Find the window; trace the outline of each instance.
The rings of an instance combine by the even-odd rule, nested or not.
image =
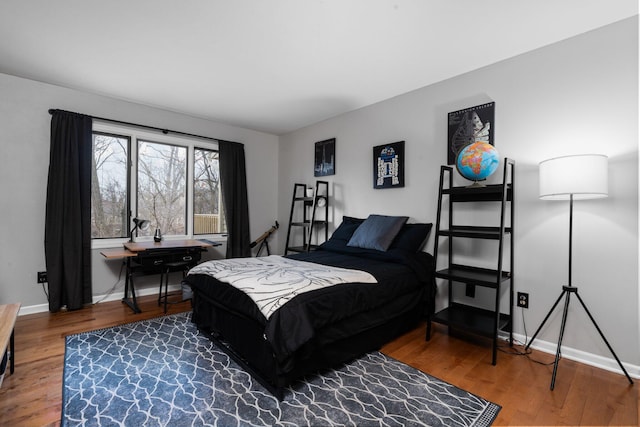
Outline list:
[[[193,234],[200,234],[221,233],[226,232],[226,224],[223,217],[219,169],[219,155],[218,151],[200,148],[195,148],[194,153],[194,173],[193,222],[194,225]]]
[[[126,239],[132,227],[132,219],[136,217],[149,220],[152,225],[146,230],[136,230],[137,237],[152,236],[156,228],[160,229],[164,237],[186,237],[192,235],[217,234],[226,233],[220,187],[219,162],[217,143],[191,138],[182,138],[171,135],[163,135],[100,122],[94,122],[92,196],[91,204],[92,238],[107,241],[103,245],[109,245],[108,239]]]
[[[91,238],[104,238],[127,237],[128,233],[128,157],[130,142],[129,137],[98,133],[93,133],[93,154],[91,196]]]
[[[159,228],[163,235],[186,235],[186,209],[187,187],[186,183],[187,175],[187,148],[175,145],[161,144],[139,139],[138,143],[137,170],[137,216],[144,219],[150,220],[152,225],[146,232],[141,231],[141,235],[152,235],[155,229]]]

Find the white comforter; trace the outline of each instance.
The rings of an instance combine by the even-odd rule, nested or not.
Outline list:
[[[335,267],[290,259],[275,255],[265,257],[251,258],[242,258],[208,261],[198,265],[191,269],[189,274],[208,274],[245,292],[256,304],[267,319],[279,308],[297,295],[314,290],[344,283],[358,282],[363,283],[377,283],[377,279],[369,273],[362,271]]]

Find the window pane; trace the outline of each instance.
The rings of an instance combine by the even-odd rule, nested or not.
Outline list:
[[[93,156],[91,194],[91,232],[92,238],[108,238],[127,237],[128,233],[127,208],[128,204],[127,197],[127,165],[129,138],[120,136],[93,133]]]
[[[202,234],[225,233],[226,229],[222,207],[221,193],[220,189],[219,158],[218,151],[196,148],[195,150],[194,173],[194,190],[193,204],[194,220],[193,234]]]
[[[145,231],[140,231],[139,235],[153,235],[156,228],[160,228],[163,235],[186,235],[186,185],[187,167],[186,163],[187,151],[186,147],[151,142],[138,140],[138,174],[137,178],[138,190],[137,194],[138,200],[137,209],[139,218],[150,220],[152,226]]]

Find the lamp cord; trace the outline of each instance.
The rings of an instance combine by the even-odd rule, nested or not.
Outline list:
[[[530,349],[522,351],[512,348],[514,347],[501,346],[498,349],[502,352],[509,355],[518,356],[525,356],[531,361],[538,364],[545,366],[549,366],[554,365],[554,362],[547,363],[537,360],[531,356],[532,350]],[[514,339],[514,343],[518,345],[524,346],[528,340],[528,336],[525,319],[524,312],[524,308],[521,308],[522,320],[525,337],[525,343],[521,343],[520,341]],[[562,358],[560,352],[560,359]]]
[[[50,302],[49,299],[49,295],[45,286],[45,283],[49,283],[47,282],[43,282],[42,284],[42,288],[48,302]]]
[[[116,289],[121,281],[123,269],[126,262],[123,261],[123,262],[121,266],[117,281],[114,284],[101,299],[92,304],[94,304],[94,305],[102,302],[112,294]]]

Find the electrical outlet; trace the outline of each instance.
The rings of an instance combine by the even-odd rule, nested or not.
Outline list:
[[[467,297],[475,298],[475,285],[473,284],[467,283],[466,285],[466,289],[465,294]]]
[[[47,273],[46,271],[42,271],[37,273],[37,283],[47,283],[48,281]]]
[[[529,308],[529,293],[519,292],[517,294],[517,306],[520,307],[525,308]]]

